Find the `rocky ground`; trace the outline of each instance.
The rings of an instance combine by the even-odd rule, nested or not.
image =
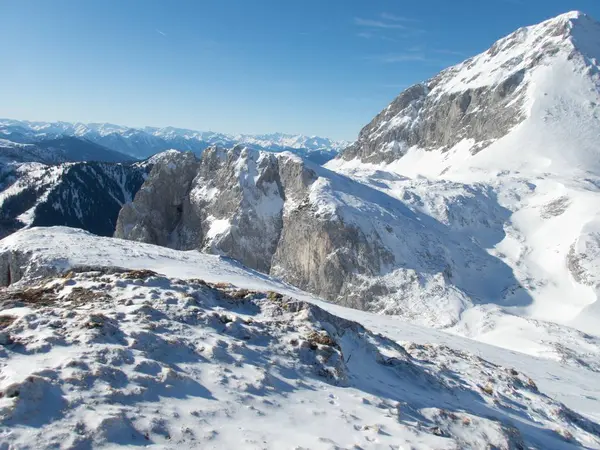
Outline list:
[[[7,448],[85,448],[120,444],[196,448],[482,448],[600,448],[600,426],[544,394],[527,374],[443,345],[401,344],[365,329],[361,324],[336,316],[315,305],[273,292],[258,292],[201,280],[168,278],[149,270],[128,270],[103,267],[78,270],[34,280],[26,278],[1,291],[0,340],[0,439]]]

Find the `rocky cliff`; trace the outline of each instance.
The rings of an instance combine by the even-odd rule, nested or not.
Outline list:
[[[117,222],[116,237],[167,246],[178,249],[197,249],[231,257],[254,269],[277,276],[295,285],[336,302],[358,308],[410,316],[426,322],[443,315],[444,326],[454,323],[463,309],[473,302],[510,301],[518,286],[507,267],[472,242],[463,239],[447,226],[425,215],[416,213],[400,201],[379,191],[305,161],[289,153],[276,154],[237,147],[227,150],[213,146],[198,160],[190,153],[173,153],[156,165],[133,201],[122,209]]]

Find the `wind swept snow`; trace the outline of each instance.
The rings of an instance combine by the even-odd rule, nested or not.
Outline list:
[[[64,442],[74,447],[78,445],[150,444],[204,448],[280,448],[290,443],[307,448],[412,446],[416,448],[527,448],[600,447],[600,389],[595,368],[527,356],[381,316],[329,304],[271,278],[252,271],[227,258],[90,235],[79,230],[57,227],[19,231],[0,243],[0,272],[10,274],[11,286],[2,292],[2,379],[2,439],[17,448],[37,448]]]

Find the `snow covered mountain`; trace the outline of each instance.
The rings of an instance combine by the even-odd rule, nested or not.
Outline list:
[[[99,145],[85,140],[73,137],[57,137],[59,138],[48,139],[37,141],[33,143],[27,143],[15,142],[5,139],[0,139],[0,164],[4,164],[18,162],[38,162],[48,164],[54,164],[66,162],[96,161],[103,162],[132,162],[134,158]]]
[[[160,152],[171,149],[193,152],[199,154],[210,145],[219,145],[229,147],[239,144],[245,145],[251,148],[276,152],[291,151],[312,161],[321,164],[335,157],[339,151],[346,147],[348,143],[314,136],[292,135],[278,133],[263,135],[228,135],[220,133],[196,131],[171,127],[161,128],[147,127],[139,129],[110,124],[89,124],[58,122],[53,123],[21,121],[0,118],[0,138],[20,143],[29,143],[66,136],[72,136],[84,139],[121,153],[143,159]]]
[[[246,146],[202,148],[202,157],[170,149],[138,165],[140,189],[126,189],[114,164],[114,189],[106,189],[117,211],[115,239],[62,227],[21,229],[0,242],[0,293],[0,441],[17,448],[147,445],[187,448],[280,448],[291,443],[299,448],[600,448],[600,299],[600,120],[600,24],[576,11],[518,31],[494,44],[489,50],[405,91],[360,132],[359,139],[324,167],[287,152],[268,152]],[[59,180],[66,165],[40,167],[39,180]],[[131,149],[156,135],[131,129]],[[189,143],[201,141],[180,130],[160,131]],[[33,124],[47,137],[66,124]],[[78,186],[57,197],[76,207]],[[14,143],[28,132],[21,124],[9,134]],[[127,133],[102,125],[118,141]],[[73,183],[86,179],[76,172]],[[23,173],[36,174],[35,165]]]
[[[116,164],[96,162],[81,162],[46,165],[40,163],[0,164],[0,238],[5,236],[23,227],[63,225],[84,229],[100,235],[109,236],[114,232],[117,217],[122,205],[130,201],[142,184],[150,166],[146,164]]]
[[[64,447],[111,448],[120,445],[149,445],[164,448],[281,448],[291,445],[301,448],[388,448],[449,449],[600,448],[597,374],[580,364],[576,369],[553,361],[490,347],[468,340],[323,302],[307,294],[220,257],[95,236],[67,228],[34,228],[17,233],[0,242],[0,282],[12,284],[0,292],[0,370],[0,435],[4,444],[17,449]]]
[[[529,167],[540,169],[549,165],[538,159],[529,160],[543,144],[550,144],[553,139],[546,142],[532,141],[545,135],[544,131],[559,126],[552,134],[552,138],[560,138],[559,142],[568,140],[571,146],[582,149],[574,153],[557,151],[557,145],[550,145],[545,157],[575,165],[587,162],[589,141],[596,137],[598,105],[598,59],[600,55],[600,25],[593,19],[579,12],[571,12],[534,26],[520,29],[495,43],[489,50],[441,73],[428,81],[411,87],[400,95],[362,130],[357,141],[343,152],[342,159],[347,160],[357,158],[365,162],[413,161],[419,150],[443,156],[440,160],[447,161],[442,170],[456,168],[455,153],[459,153],[468,166],[486,157],[468,158],[509,135],[515,136],[512,153]],[[516,161],[506,157],[494,161],[497,170],[506,162],[512,170]],[[505,152],[492,149],[483,155]],[[577,124],[573,119],[579,116],[581,121]],[[518,143],[517,138],[529,138]],[[421,170],[428,169],[424,161]]]
[[[197,249],[233,257],[251,268],[280,277],[304,289],[341,304],[368,310],[413,317],[421,323],[449,326],[455,324],[466,307],[475,303],[525,303],[529,298],[512,276],[508,267],[477,245],[427,215],[412,211],[401,201],[376,189],[336,174],[288,153],[259,152],[239,147],[229,150],[212,146],[204,152],[200,161],[190,153],[173,153],[155,165],[133,202],[124,206],[119,215],[115,236],[184,250]],[[471,216],[474,229],[483,221],[501,220],[503,209],[489,207]]]
[[[569,324],[596,334],[600,321],[599,282],[596,273],[599,262],[600,210],[600,154],[598,144],[600,136],[600,24],[584,14],[573,12],[518,31],[496,43],[486,52],[444,71],[438,76],[403,93],[362,130],[358,141],[327,167],[350,176],[405,202],[413,210],[428,214],[476,243],[491,255],[506,264],[532,300],[512,313]],[[479,308],[470,313],[469,325],[460,326],[460,333],[475,334],[473,322],[489,329],[488,336],[507,333],[506,319]],[[476,230],[472,227],[473,217],[488,207],[503,213],[494,217],[486,214]]]

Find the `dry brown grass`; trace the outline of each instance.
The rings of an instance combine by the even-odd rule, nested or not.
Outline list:
[[[36,307],[51,306],[57,303],[56,287],[37,287],[35,288],[30,288],[13,291],[5,291],[0,293],[0,304],[3,304],[17,301],[29,306]]]
[[[247,298],[249,296],[253,296],[258,294],[256,291],[244,289],[238,289],[240,290],[229,291],[225,293],[230,299],[239,300],[243,300]]]
[[[272,301],[281,300],[283,297],[283,295],[277,292],[272,291],[268,291],[270,292],[267,292],[267,299]]]
[[[529,377],[527,383],[530,388],[536,391],[538,390],[538,388],[535,382],[530,378]]]
[[[321,331],[323,332],[311,331],[307,337],[307,341],[308,341],[312,348],[316,349],[317,345],[322,345],[332,347],[339,348],[339,344],[326,333],[328,332]]]
[[[77,306],[90,303],[96,301],[109,299],[109,296],[105,293],[96,292],[90,289],[81,287],[74,287],[69,294],[65,297],[65,301],[71,302],[71,306]]]
[[[490,396],[493,395],[494,392],[493,387],[490,382],[484,386],[480,386],[480,389],[485,393]]]
[[[126,279],[147,279],[147,278],[159,276],[159,274],[151,270],[143,269],[139,269],[141,270],[133,270],[123,273],[122,277]]]
[[[12,324],[16,319],[16,317],[7,315],[3,315],[1,316],[0,317],[0,330],[2,330],[6,328]]]

